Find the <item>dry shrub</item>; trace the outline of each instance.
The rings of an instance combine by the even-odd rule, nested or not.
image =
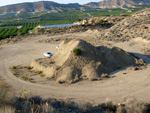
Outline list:
[[[107,113],[112,113],[116,112],[117,108],[117,106],[111,102],[106,102],[108,103],[103,103],[99,105],[98,106],[100,110],[106,113],[109,112]]]
[[[30,79],[26,76],[24,74],[21,78],[25,81],[29,80]]]
[[[31,69],[33,68],[30,66],[25,67],[30,70]]]
[[[0,106],[0,113],[16,113],[15,110],[15,108],[9,105],[2,105],[4,106]]]
[[[88,112],[92,107],[92,105],[88,103],[78,103],[77,106],[81,111],[82,112]]]
[[[149,113],[147,111],[147,107],[145,103],[137,100],[133,98],[130,98],[125,101],[125,105],[124,106],[122,105],[117,108],[117,113]]]
[[[41,74],[44,72],[40,70],[37,70],[36,73]]]
[[[40,74],[41,77],[45,77],[45,74],[43,73]]]

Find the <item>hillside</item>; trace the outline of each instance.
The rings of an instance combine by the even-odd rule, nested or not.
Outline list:
[[[145,9],[143,10],[142,10],[123,20],[112,27],[111,28],[104,31],[100,33],[99,38],[107,39],[108,40],[112,40],[123,41],[130,40],[132,38],[141,37],[145,39],[150,39],[150,19],[149,21],[150,15],[150,9]]]
[[[12,13],[27,12],[39,12],[43,11],[52,12],[56,12],[64,10],[80,10],[86,8],[86,6],[82,6],[76,3],[72,4],[71,3],[69,4],[60,4],[55,2],[47,1],[40,1],[38,2],[28,3],[24,3],[9,5],[0,7],[0,14],[8,13]]]
[[[135,5],[149,5],[150,4],[150,0],[106,0],[98,2],[93,2],[83,5],[86,6],[94,8],[118,8],[131,7],[135,7]]]

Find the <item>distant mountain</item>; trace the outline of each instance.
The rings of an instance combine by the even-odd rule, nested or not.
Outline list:
[[[50,12],[48,13],[55,12],[62,12],[68,10],[84,10],[94,8],[115,8],[130,7],[134,7],[136,5],[146,5],[150,4],[150,0],[105,0],[103,1],[97,2],[93,2],[83,5],[77,4],[79,3],[62,4],[50,1],[46,1],[32,2],[22,3],[10,5],[0,7],[0,15],[4,14],[8,14],[12,13],[11,14],[23,12],[29,13],[30,12]]]
[[[98,2],[93,2],[83,5],[86,6],[94,8],[117,8],[130,7],[134,7],[136,5],[150,5],[150,0],[106,0]]]
[[[47,1],[40,1],[38,2],[28,3],[24,3],[9,5],[0,7],[0,14],[8,13],[12,13],[27,12],[39,12],[43,11],[56,12],[64,10],[79,10],[87,8],[85,7],[87,6],[83,6],[76,3],[64,4],[60,4],[55,2]]]

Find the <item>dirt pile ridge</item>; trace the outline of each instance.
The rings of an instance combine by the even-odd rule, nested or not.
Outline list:
[[[150,9],[145,9],[143,10],[142,10],[134,14],[133,15],[126,18],[120,22],[116,24],[112,27],[106,30],[105,30],[99,34],[99,38],[106,39],[106,40],[123,41],[127,41],[131,39],[132,38],[141,37],[145,39],[150,40],[150,19],[149,21],[150,15]]]
[[[36,59],[32,62],[31,66],[36,70],[41,70],[48,77],[60,83],[72,83],[81,80],[92,80],[99,79],[103,73],[107,74],[116,70],[121,67],[124,67],[135,64],[137,63],[137,59],[132,56],[123,50],[119,48],[115,47],[111,49],[103,46],[98,47],[94,47],[94,46],[82,40],[75,40],[75,39],[68,42],[63,41],[59,46],[59,49],[55,55],[50,58],[44,58]],[[79,55],[75,55],[73,51],[74,49],[75,48],[80,48],[81,50],[81,54]]]

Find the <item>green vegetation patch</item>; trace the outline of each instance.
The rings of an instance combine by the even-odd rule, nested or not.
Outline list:
[[[81,51],[82,52],[80,48],[74,48],[73,51],[74,55],[79,56],[77,55],[81,55]]]

